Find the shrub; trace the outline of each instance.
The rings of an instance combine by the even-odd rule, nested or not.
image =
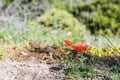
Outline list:
[[[111,1],[104,0],[98,1],[96,0],[95,2],[88,6],[89,5],[87,5],[80,7],[82,9],[78,12],[80,12],[79,14],[80,16],[79,21],[81,21],[87,25],[87,29],[90,30],[90,31],[92,34],[105,35],[105,34],[112,35],[120,34],[119,29],[120,31],[120,16],[119,18],[120,13],[120,9],[119,7],[120,1],[116,3]],[[85,11],[84,8],[87,8]]]
[[[66,10],[74,15],[79,21],[84,23],[85,24],[86,24],[88,30],[90,30],[91,34],[104,35],[106,34],[111,35],[111,34],[113,35],[120,34],[120,16],[119,18],[120,12],[120,1],[118,0],[90,0],[92,1],[88,0],[62,0],[58,3],[54,0],[50,0],[53,6],[59,8],[59,9],[63,9]]]
[[[57,9],[53,8],[55,9],[51,9],[51,10],[47,12],[43,15],[39,17],[34,21],[33,21],[29,23],[33,23],[30,25],[34,26],[45,25],[43,26],[51,27],[55,29],[62,28],[60,29],[73,28],[80,26],[77,24],[79,24],[77,20],[77,19],[74,18],[72,14],[71,14],[66,11]]]

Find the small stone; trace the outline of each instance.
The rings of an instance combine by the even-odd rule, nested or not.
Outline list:
[[[23,52],[19,53],[25,56],[29,55],[28,54],[22,51]]]

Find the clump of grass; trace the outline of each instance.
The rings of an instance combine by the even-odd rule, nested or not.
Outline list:
[[[70,77],[73,78],[71,77],[76,78],[81,77],[85,78],[86,77],[94,77],[95,76],[95,72],[93,67],[86,64],[85,62],[87,58],[82,56],[82,57],[77,60],[70,61],[66,61],[68,62],[64,64],[67,64],[68,68],[66,70],[66,74],[68,77],[69,79]]]
[[[75,28],[74,27],[70,27],[66,28],[69,30],[66,31],[62,30],[58,28],[59,29],[54,29],[50,27],[46,27],[42,25],[41,25],[37,27],[29,26],[25,26],[22,31],[21,31],[15,27],[14,26],[10,26],[8,31],[8,27],[6,27],[2,29],[0,29],[1,37],[1,38],[4,37],[6,38],[11,42],[15,44],[24,44],[28,43],[30,39],[35,40],[45,41],[49,41],[51,43],[59,43],[63,41],[68,38],[74,41],[76,40],[77,41],[84,41],[82,34],[81,36],[81,31],[79,26]],[[60,25],[56,23],[56,26]],[[52,27],[55,27],[55,25],[52,25]]]

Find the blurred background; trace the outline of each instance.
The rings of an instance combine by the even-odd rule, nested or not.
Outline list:
[[[41,39],[41,38],[37,38],[41,33],[41,36],[43,40],[43,38],[47,40],[48,40],[52,38],[51,42],[52,41],[57,38],[49,36],[48,34],[53,34],[57,36],[62,39],[56,39],[59,41],[63,41],[61,40],[65,38],[69,38],[75,40],[77,37],[77,40],[89,43],[89,44],[99,46],[99,47],[107,45],[110,46],[110,45],[119,46],[120,42],[120,0],[0,0],[0,25],[1,31],[0,35],[3,36],[8,36],[8,34],[14,35],[14,36],[10,38],[10,36],[7,38],[14,39],[14,42],[21,42],[18,40],[30,40],[25,37],[29,35],[37,36],[31,38],[36,39]],[[10,26],[14,26],[18,29],[17,30],[11,29]],[[2,29],[6,27],[4,26],[8,26],[6,29],[7,32],[4,35],[5,30]],[[29,28],[31,27],[27,27],[27,30],[25,29],[26,27],[24,26],[28,26],[35,27],[31,29]],[[12,33],[11,33],[10,30],[16,31]],[[40,29],[36,26],[42,26]],[[19,37],[21,39],[18,39],[18,34],[20,35]],[[73,30],[76,28],[77,32]],[[48,32],[47,33],[48,26],[49,28]],[[63,38],[63,34],[68,36],[64,36]],[[59,31],[55,31],[58,30],[60,30]],[[62,34],[61,36],[59,34]],[[28,32],[27,34],[25,33]]]

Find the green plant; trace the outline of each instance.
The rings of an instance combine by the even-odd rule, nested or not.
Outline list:
[[[113,36],[117,34],[119,35],[120,33],[120,16],[119,18],[120,12],[120,1],[118,0],[110,0],[112,1],[106,0],[91,0],[88,4],[87,1],[83,0],[82,1],[78,0],[60,0],[59,2],[55,0],[49,0],[52,5],[57,8],[64,10],[66,10],[74,15],[79,21],[84,23],[85,25],[86,23],[87,29],[92,33],[90,34],[102,35],[106,35],[106,34],[110,36],[112,35]]]
[[[52,10],[51,8],[51,10],[47,12],[43,15],[37,18],[36,20],[28,22],[29,23],[33,26],[36,26],[43,25],[47,27],[51,27],[55,29],[59,29],[58,28],[65,30],[64,29],[78,28],[77,29],[79,28],[79,24],[78,20],[73,17],[73,15],[64,10],[61,10],[53,8]]]
[[[0,1],[2,2],[2,6],[3,8],[7,8],[14,0],[2,0],[4,1]]]
[[[114,73],[120,73],[120,69],[119,66],[116,65],[112,67],[113,68],[109,70],[112,71]]]
[[[113,35],[120,34],[119,32],[120,28],[119,26],[120,26],[119,22],[120,22],[119,20],[120,10],[119,6],[120,2],[118,1],[119,2],[114,2],[105,0],[97,1],[97,0],[92,4],[88,6],[91,8],[91,11],[88,10],[90,9],[82,11],[79,15],[81,15],[81,18],[80,16],[79,21],[81,21],[87,25],[87,29],[90,30],[91,33],[93,34],[102,35],[106,35],[106,34],[110,36]],[[85,6],[83,6],[79,8],[83,8],[84,10]],[[94,8],[91,7],[94,6]]]
[[[25,3],[29,3],[33,0],[25,0]]]
[[[4,38],[4,36],[1,32],[0,34],[0,38]]]
[[[79,76],[80,77],[94,77],[95,75],[95,74],[94,70],[92,66],[88,66],[85,62],[87,58],[82,56],[82,57],[77,60],[73,61],[75,60],[71,61],[68,61],[67,64],[68,68],[66,70],[66,75],[70,77],[70,76],[75,77]]]
[[[59,1],[53,0],[48,0],[48,1],[51,5],[52,7],[56,7],[60,9],[65,9],[64,5],[63,7],[64,3],[64,0],[57,0]]]

